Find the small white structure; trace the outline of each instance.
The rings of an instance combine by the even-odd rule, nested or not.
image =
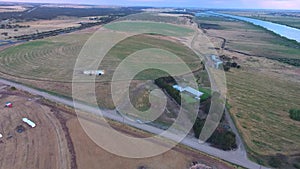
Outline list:
[[[173,85],[173,88],[179,91],[180,92],[187,92],[195,96],[196,99],[200,100],[200,98],[204,93],[201,92],[191,87],[188,87],[190,86],[184,88],[178,85]]]
[[[104,70],[86,70],[82,72],[84,73],[82,74],[89,75],[95,75],[100,76],[106,73],[105,72]]]
[[[36,127],[36,124],[27,118],[22,118],[23,123],[24,122],[33,128]]]
[[[0,138],[4,137],[3,136],[0,132]]]
[[[217,70],[222,63],[223,65],[223,60],[222,62],[219,58],[218,59],[216,55],[211,55],[211,58],[215,65],[215,67]]]

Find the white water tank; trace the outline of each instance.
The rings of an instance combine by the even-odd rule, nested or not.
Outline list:
[[[24,122],[33,128],[36,127],[36,124],[27,118],[22,118],[23,123]]]

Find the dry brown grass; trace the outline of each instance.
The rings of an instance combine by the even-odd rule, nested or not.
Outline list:
[[[196,152],[192,150],[188,150],[180,146],[176,146],[176,147],[160,155],[148,158],[138,159],[134,159],[122,157],[112,154],[100,147],[91,140],[86,134],[81,127],[77,119],[73,119],[68,121],[68,125],[72,138],[75,147],[77,159],[78,168],[82,168],[97,169],[101,166],[101,168],[105,168],[109,169],[114,168],[122,168],[122,167],[135,169],[141,166],[145,166],[150,169],[171,169],[169,168],[178,169],[187,169],[193,161],[198,161],[217,168],[228,169],[232,167],[217,160],[212,159],[205,155]],[[112,126],[121,132],[134,137],[149,137],[149,134],[140,131],[118,123],[111,123]]]
[[[15,31],[14,29],[0,29],[0,34],[6,32],[8,33],[8,36],[0,35],[0,39],[5,39],[9,37],[19,36],[22,35],[26,35],[35,33],[39,32],[43,32],[70,27],[80,26],[79,22],[94,22],[96,21],[91,21],[86,17],[76,18],[78,17],[58,17],[58,18],[50,20],[41,20],[24,22],[16,23],[11,23],[13,24],[17,24],[25,26],[29,25],[31,27],[25,28],[20,28],[16,29],[19,31]]]

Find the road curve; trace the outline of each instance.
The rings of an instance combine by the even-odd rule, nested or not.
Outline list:
[[[200,144],[197,139],[191,136],[188,136],[182,140],[181,144],[192,148],[208,154],[213,156],[235,164],[248,168],[253,169],[269,169],[259,165],[253,162],[248,159],[245,151],[223,151],[212,147],[206,144]],[[60,103],[69,106],[74,107],[74,102],[76,102],[77,108],[87,112],[95,114],[99,114],[99,108],[65,98],[53,95],[21,84],[0,78],[0,83],[7,84],[5,85],[13,86],[20,90],[28,92],[32,94],[41,96],[48,100]],[[142,124],[127,120],[124,121],[123,117],[118,114],[115,110],[101,110],[102,115],[107,118],[129,125],[154,134],[159,134],[163,132],[163,130],[146,124]]]

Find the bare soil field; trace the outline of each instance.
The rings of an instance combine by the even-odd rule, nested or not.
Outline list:
[[[0,168],[7,169],[13,168],[16,169],[28,168],[37,169],[43,168],[64,169],[71,168],[71,157],[66,136],[66,131],[64,130],[60,121],[52,111],[59,111],[54,107],[50,107],[40,103],[41,98],[29,95],[25,93],[15,90],[11,90],[8,86],[1,85],[0,96],[1,111],[0,114],[0,131],[3,136],[0,140],[0,149],[2,153],[0,155]],[[33,128],[21,121],[24,117],[28,118],[36,123],[37,127]],[[12,102],[13,106],[12,108],[4,108],[4,104],[8,101]],[[17,127],[20,126],[25,130],[21,133],[17,132]]]
[[[137,169],[143,166],[147,169],[187,169],[191,166],[192,162],[198,162],[212,167],[218,169],[226,169],[233,168],[229,165],[223,164],[219,161],[197,152],[192,150],[188,150],[183,147],[179,145],[167,152],[163,154],[154,157],[142,159],[134,159],[121,157],[110,153],[98,146],[88,137],[80,126],[78,120],[74,118],[74,119],[68,121],[68,125],[74,145],[75,146],[78,168],[82,168],[97,169],[100,167],[109,169],[114,168],[126,168]],[[140,138],[141,137],[149,137],[149,134],[140,131],[121,124],[112,122],[111,125],[116,129],[131,136]]]

